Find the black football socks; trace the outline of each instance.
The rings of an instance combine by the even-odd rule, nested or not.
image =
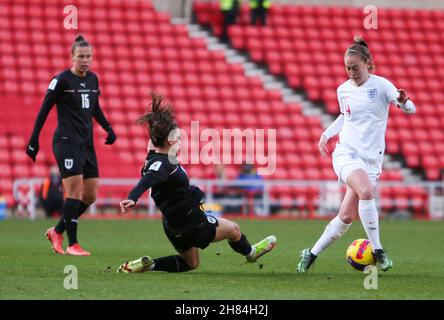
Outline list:
[[[78,242],[77,241],[77,223],[79,208],[81,201],[76,199],[67,198],[64,203],[63,212],[63,219],[65,224],[69,242],[69,247]]]
[[[155,263],[153,268],[152,271],[156,271],[177,272],[183,272],[187,271],[191,269],[182,257],[178,255],[163,257],[155,259],[154,258],[154,263]]]
[[[229,244],[234,251],[239,253],[245,256],[251,253],[252,249],[251,245],[248,240],[244,234],[242,234],[240,240],[233,242],[228,241]]]
[[[55,227],[55,231],[59,234],[61,234],[65,231],[66,227],[65,224],[65,220],[63,216]],[[82,201],[80,201],[79,209],[78,211],[78,215],[77,220],[86,210],[90,206]]]

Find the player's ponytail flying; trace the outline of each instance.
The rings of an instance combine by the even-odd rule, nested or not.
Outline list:
[[[142,125],[147,124],[148,131],[152,142],[155,147],[163,147],[166,140],[171,131],[177,128],[177,124],[175,120],[173,109],[170,103],[166,102],[165,101],[163,96],[157,93],[153,92],[152,95],[152,101],[151,103],[152,111],[140,117],[136,121],[137,123]]]

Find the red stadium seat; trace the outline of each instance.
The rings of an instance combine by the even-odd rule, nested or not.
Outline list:
[[[261,78],[245,76],[243,64],[229,64],[221,50],[208,50],[206,43],[201,37],[189,37],[186,25],[170,23],[170,15],[156,10],[150,1],[107,0],[98,2],[81,0],[83,22],[80,30],[94,46],[95,58],[93,69],[100,77],[102,108],[119,136],[115,146],[119,153],[111,157],[102,142],[96,144],[97,152],[105,165],[103,176],[131,176],[116,164],[125,163],[129,168],[140,167],[146,146],[147,129],[133,125],[136,117],[147,112],[150,91],[156,90],[167,95],[175,108],[179,124],[189,133],[191,120],[199,120],[201,127],[252,129],[256,128],[277,129],[278,154],[283,154],[273,179],[336,179],[329,159],[320,158],[316,145],[323,129],[319,117],[305,117],[300,104],[285,102],[280,91],[265,89]],[[439,106],[444,99],[444,52],[438,30],[444,30],[443,15],[428,10],[413,10],[409,13],[396,9],[383,9],[380,32],[363,32],[364,38],[368,39],[380,74],[389,77],[397,87],[405,87],[418,108],[418,113],[411,118],[392,107],[386,139],[388,152],[403,155],[408,166],[425,169],[427,177],[438,180],[444,157],[444,111]],[[232,44],[271,72],[282,77],[291,88],[305,91],[307,98],[324,104],[327,112],[337,115],[339,110],[336,95],[336,87],[347,79],[343,64],[344,49],[350,44],[353,31],[362,28],[361,11],[356,8],[273,4],[269,14],[269,24],[264,28],[254,27],[242,22],[230,28],[229,35]],[[59,22],[61,0],[49,4],[42,1],[26,5],[20,2],[5,6],[0,14],[0,63],[6,71],[1,73],[0,96],[4,93],[37,97],[32,104],[38,107],[51,78],[69,64],[69,47],[76,33],[66,31]],[[11,109],[0,105],[0,116],[12,120],[0,127],[0,177],[6,179],[41,175],[47,171],[46,164],[53,160],[50,139],[55,126],[55,117],[42,134],[40,165],[31,165],[23,150],[34,122],[37,109],[27,113],[33,117],[24,116],[21,108]],[[221,16],[218,3],[195,1],[193,7],[198,23],[212,25],[216,34],[220,31]],[[398,171],[384,171],[383,179],[400,181],[403,177]],[[47,51],[53,55],[46,65],[37,67],[38,56]],[[194,177],[207,177],[207,170],[197,166],[189,174]],[[98,139],[103,140],[105,133],[99,127],[94,131]],[[245,5],[241,11],[241,19],[247,18],[249,9]],[[230,177],[235,177],[238,169],[229,167]],[[21,97],[15,105],[26,105]],[[405,208],[403,200],[395,206]]]
[[[333,114],[338,113],[335,91],[337,85],[345,79],[345,73],[341,63],[344,49],[350,44],[350,29],[361,27],[361,19],[355,18],[358,11],[354,8],[327,7],[287,6],[274,5],[270,13],[269,26],[262,32],[250,26],[237,25],[230,35],[247,41],[246,49],[254,61],[266,63],[272,73],[285,75],[289,84],[297,89],[303,86],[310,100],[324,100],[328,111]],[[439,104],[444,98],[443,90],[444,83],[437,79],[441,73],[432,70],[441,64],[443,50],[436,32],[431,32],[444,25],[439,19],[435,22],[431,17],[437,11],[384,9],[382,15],[387,18],[381,20],[381,32],[377,33],[366,32],[363,37],[370,41],[378,66],[379,73],[392,79],[397,86],[406,88],[417,105],[425,105],[423,110],[418,109],[418,113],[426,112],[434,117],[424,118],[418,114],[411,118],[401,114],[392,112],[393,127],[404,131],[389,131],[387,138],[387,150],[392,153],[408,152],[407,162],[417,167],[419,158],[409,155],[416,153],[414,148],[407,148],[398,144],[406,129],[412,139],[424,144],[419,148],[427,153],[437,151],[433,146],[443,138],[439,131],[443,124],[439,121],[440,109],[425,107],[431,104]],[[316,69],[311,67],[313,61],[328,61],[334,66],[336,78],[319,82],[315,75],[332,73],[326,65],[318,64]],[[438,53],[421,68],[417,68],[417,62],[426,60],[431,51]],[[316,50],[321,43],[318,39],[324,39],[322,46],[329,54],[325,54],[320,50]],[[400,50],[405,53],[405,62],[398,58]],[[296,55],[292,55],[290,46],[292,42]],[[407,46],[403,44],[413,41],[414,46]],[[218,9],[215,7],[209,7],[206,12]],[[394,45],[393,36],[397,39],[398,45]],[[259,33],[265,41],[260,40]],[[335,12],[328,15],[324,12]],[[197,17],[201,13],[197,10]],[[426,89],[431,92],[425,94]],[[405,17],[410,17],[408,22]],[[414,130],[408,130],[411,126]]]

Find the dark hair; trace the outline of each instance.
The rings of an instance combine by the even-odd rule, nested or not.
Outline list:
[[[150,104],[152,107],[152,111],[144,115],[139,117],[136,121],[137,123],[142,125],[147,124],[148,131],[152,142],[155,147],[162,147],[165,143],[168,136],[172,130],[178,128],[174,115],[173,109],[170,103],[164,101],[164,97],[158,93],[152,92],[152,101]]]
[[[71,52],[73,56],[74,54],[74,53],[77,47],[90,47],[90,45],[85,39],[82,35],[78,35],[72,45]]]
[[[354,54],[358,54],[364,62],[368,62],[369,60],[371,63],[368,71],[372,71],[376,68],[375,67],[367,42],[359,35],[354,36],[354,44],[349,47],[346,52],[346,54],[350,55]]]

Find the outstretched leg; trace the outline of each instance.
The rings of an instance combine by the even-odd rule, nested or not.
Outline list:
[[[215,238],[212,242],[216,242],[227,239],[229,244],[234,251],[239,253],[245,256],[248,262],[255,262],[263,255],[271,251],[275,247],[276,243],[276,236],[270,236],[266,238],[252,246],[249,242],[245,235],[241,233],[240,229],[237,223],[223,218],[218,218],[219,225],[216,229],[216,234]]]
[[[357,216],[358,212],[358,203],[359,199],[356,193],[348,186],[347,190],[337,216],[327,225],[322,235],[311,249],[307,248],[301,251],[301,260],[297,266],[297,271],[302,273],[307,272],[319,254],[327,248],[334,242],[343,236],[350,227],[354,216]]]
[[[184,272],[195,269],[199,266],[199,255],[198,248],[193,247],[182,253],[178,255],[172,255],[154,259],[148,256],[144,256],[138,259],[124,263],[118,268],[117,273],[137,273],[149,271],[181,272]]]
[[[133,273],[151,271],[184,272],[195,269],[199,266],[199,252],[197,247],[187,247],[187,239],[182,242],[177,240],[183,237],[180,233],[175,234],[174,230],[172,230],[166,225],[164,220],[164,226],[166,234],[175,247],[180,254],[153,259],[147,256],[128,262],[123,263],[116,272]],[[255,262],[260,257],[273,249],[276,243],[276,237],[270,236],[252,246],[251,245],[245,235],[242,234],[239,227],[235,222],[222,218],[218,218],[217,220],[214,238],[212,242],[217,242],[223,240],[228,240],[229,244],[233,250],[245,256],[248,262]],[[181,250],[182,246],[186,246]],[[206,247],[207,244],[201,247]]]

